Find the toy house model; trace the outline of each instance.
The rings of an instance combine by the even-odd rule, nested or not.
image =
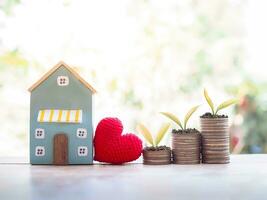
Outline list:
[[[92,141],[93,137],[92,114],[92,95],[97,91],[70,67],[63,62],[60,62],[49,71],[28,90],[31,92],[30,113],[30,160],[31,164],[53,164],[57,165],[76,164],[92,164],[93,160],[93,148]]]

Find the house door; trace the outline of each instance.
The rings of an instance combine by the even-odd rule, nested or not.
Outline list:
[[[67,135],[63,133],[59,133],[54,136],[53,147],[53,164],[58,165],[67,165],[68,163],[68,139]]]

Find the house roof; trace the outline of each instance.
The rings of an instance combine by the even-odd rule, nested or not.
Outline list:
[[[36,82],[27,90],[30,92],[31,92],[36,88],[42,83],[50,77],[58,68],[63,67],[64,67],[75,77],[86,87],[91,90],[93,94],[96,93],[96,90],[87,82],[72,68],[62,61],[61,61],[57,64],[45,74]]]

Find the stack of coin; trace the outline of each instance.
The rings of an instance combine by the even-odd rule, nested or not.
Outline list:
[[[172,143],[173,163],[175,164],[199,164],[200,162],[200,158],[201,136],[198,131],[194,133],[172,133]]]
[[[230,162],[230,154],[229,141],[229,137],[228,118],[224,117],[220,118],[201,118],[201,123],[202,145],[202,157],[203,163],[216,164],[225,164]]]
[[[168,146],[167,148],[161,149],[146,149],[146,147],[143,151],[143,163],[147,165],[162,165],[171,164],[171,150]]]

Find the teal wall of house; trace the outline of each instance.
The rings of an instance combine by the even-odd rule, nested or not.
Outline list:
[[[93,160],[93,148],[92,143],[93,137],[92,114],[92,91],[86,87],[65,67],[61,66],[58,70],[53,73],[50,77],[33,90],[31,94],[30,111],[30,162],[33,164],[53,164],[53,139],[56,134],[61,133],[65,133],[68,138],[68,158],[69,164],[92,164]],[[39,111],[44,109],[55,109],[72,110],[82,109],[82,123],[39,123],[37,120]],[[69,86],[58,86],[57,81],[58,76],[69,76]],[[45,139],[35,139],[35,128],[41,128],[45,130]],[[78,128],[83,128],[87,129],[87,138],[77,138],[76,132]],[[78,156],[78,146],[86,146],[88,149],[88,156]],[[37,146],[41,146],[45,147],[45,156],[35,156],[35,149]]]

